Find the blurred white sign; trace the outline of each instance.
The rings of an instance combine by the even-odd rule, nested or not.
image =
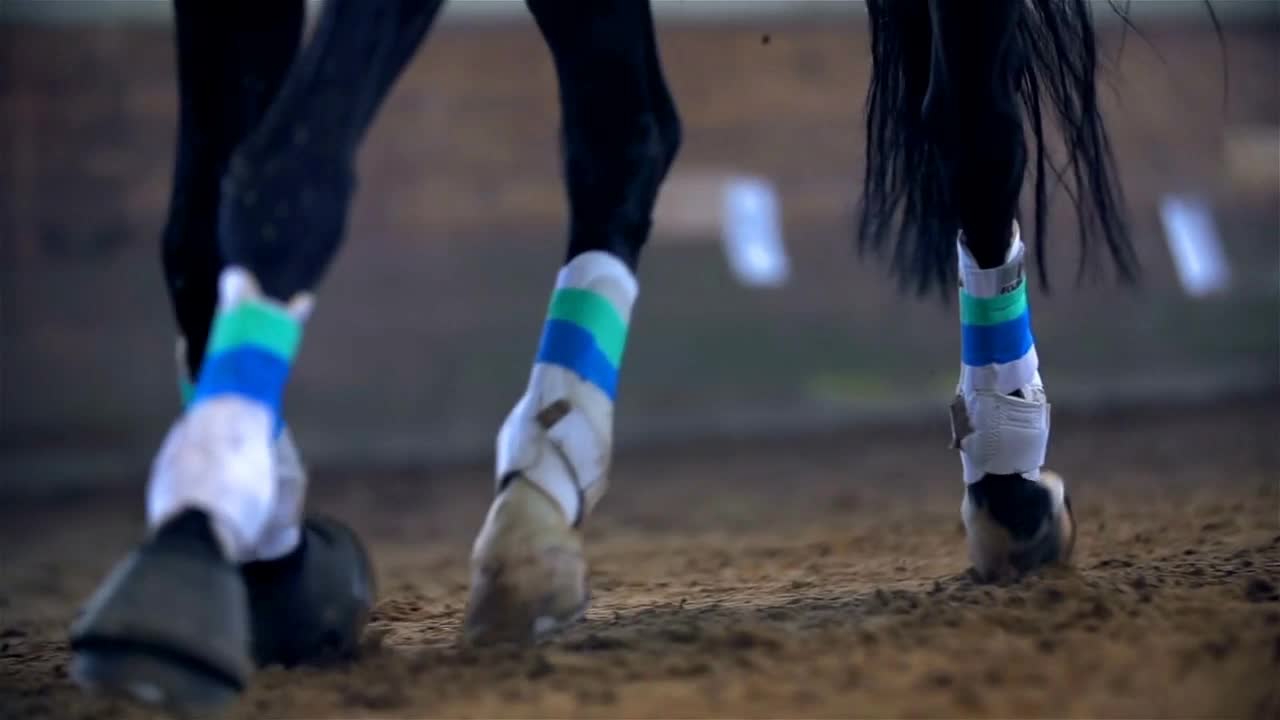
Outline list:
[[[1224,290],[1230,285],[1230,271],[1208,203],[1200,198],[1182,195],[1165,196],[1160,202],[1160,214],[1172,258],[1180,281],[1185,291],[1192,297],[1204,297]]]
[[[779,204],[776,191],[768,181],[752,177],[735,177],[728,180],[723,187],[722,241],[730,269],[740,282],[749,286],[776,287],[784,285],[789,275],[789,262],[783,245]]]

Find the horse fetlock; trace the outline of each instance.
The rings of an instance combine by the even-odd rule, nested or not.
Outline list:
[[[606,491],[611,452],[612,404],[576,378],[571,372],[559,367],[539,365],[534,368],[534,382],[509,415],[498,434],[496,474],[499,492],[514,478],[519,477],[537,487],[559,507],[567,524],[578,525]]]
[[[308,477],[299,451],[288,427],[281,427],[273,445],[275,499],[264,531],[251,551],[254,560],[267,560],[283,556],[295,548],[301,536],[301,524],[308,484]],[[195,384],[190,374],[186,339],[179,336],[176,345],[176,367],[181,400],[184,408],[191,405],[195,392]]]
[[[154,463],[147,490],[147,515],[149,527],[156,529],[186,510],[197,509],[208,514],[215,535],[224,554],[233,561],[249,560],[251,549],[263,532],[276,502],[275,460],[272,448],[273,420],[268,409],[250,400],[232,394],[205,400],[188,411],[171,429]]]
[[[950,408],[953,433],[953,447],[960,450],[966,483],[975,483],[988,474],[1015,474],[1034,480],[1045,460],[1050,428],[1050,406],[1037,372],[1032,381],[1012,395],[992,390],[979,390],[961,385]]]
[[[979,578],[987,582],[1014,578],[1044,566],[1065,564],[1070,561],[1076,538],[1076,525],[1071,503],[1062,478],[1052,471],[1042,470],[1034,480],[1017,475],[991,475],[967,486],[962,509],[970,560]]]

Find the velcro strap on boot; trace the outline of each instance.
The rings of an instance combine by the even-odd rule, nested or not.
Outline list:
[[[977,482],[986,474],[1019,474],[1034,480],[1045,460],[1050,426],[1050,408],[1041,391],[1034,393],[1030,399],[988,391],[970,391],[957,395],[951,406],[953,446],[961,451],[965,484]]]
[[[556,366],[536,365],[529,388],[504,422],[497,439],[496,476],[499,492],[516,474],[523,477],[557,500],[571,525],[578,525],[605,492],[611,455],[612,403],[597,387],[583,381],[570,371]]]

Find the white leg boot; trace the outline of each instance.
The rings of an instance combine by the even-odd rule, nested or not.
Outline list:
[[[274,500],[263,532],[248,552],[250,561],[266,561],[283,557],[297,547],[300,539],[308,484],[308,476],[295,442],[287,425],[276,435],[273,450],[273,474]],[[184,408],[189,405],[194,391],[194,384],[187,366],[185,338],[178,337],[175,358],[181,399]]]
[[[280,394],[302,325],[311,312],[312,296],[303,294],[287,305],[266,300],[251,273],[232,267],[223,272],[220,284],[220,313],[235,312],[238,307],[262,318],[263,327],[277,327],[281,330],[258,330],[253,332],[282,333],[284,358],[250,343],[238,346],[240,352],[262,357],[251,372],[231,367],[209,380],[210,397],[191,403],[169,433],[153,465],[147,498],[148,525],[155,528],[186,508],[208,512],[229,560],[243,562],[259,559],[258,546],[269,526],[277,519],[280,493],[277,479],[282,469],[295,470],[277,464],[276,439]],[[257,398],[253,394],[258,382],[268,382],[263,391],[270,397]],[[215,350],[217,328],[210,342],[210,354]],[[283,459],[296,464],[296,453]],[[271,373],[283,373],[278,378],[266,379]],[[217,390],[223,384],[230,384],[227,391]],[[251,383],[240,390],[237,383]],[[300,501],[300,491],[291,500]],[[264,380],[249,380],[260,375]]]
[[[1015,230],[1005,265],[994,269],[980,270],[963,243],[959,243],[963,358],[961,378],[951,410],[954,447],[960,451],[966,487],[962,510],[971,562],[981,578],[993,580],[1024,573],[1043,565],[1067,562],[1074,547],[1075,525],[1063,480],[1055,473],[1043,469],[1050,429],[1050,409],[1038,369],[1038,358],[1030,328],[1023,263],[1024,248]]]
[[[562,269],[528,388],[504,423],[497,438],[497,493],[474,545],[471,560],[471,589],[465,622],[465,636],[474,641],[529,640],[577,619],[587,608],[589,596],[580,527],[606,490],[612,447],[613,399],[630,310],[639,291],[633,274],[620,260],[604,252],[589,252],[575,258]]]

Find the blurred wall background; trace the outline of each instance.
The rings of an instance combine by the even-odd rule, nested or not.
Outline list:
[[[945,410],[957,373],[956,307],[897,295],[881,264],[856,258],[850,221],[862,174],[862,111],[869,66],[865,18],[857,2],[658,2],[662,56],[685,123],[685,139],[641,273],[642,288],[620,388],[619,432],[622,445],[691,440],[713,434],[776,434],[908,418],[936,421],[939,444],[949,441]],[[407,465],[486,458],[497,426],[525,383],[555,269],[562,258],[565,209],[558,173],[556,87],[550,59],[521,3],[455,1],[387,101],[361,155],[362,182],[347,243],[324,285],[286,401],[291,422],[313,466]],[[176,125],[173,50],[166,2],[5,0],[0,12],[0,491],[41,491],[89,482],[138,482],[178,406],[173,359],[174,331],[160,273],[158,239],[164,220]],[[1137,33],[1099,11],[1111,132],[1146,273],[1141,288],[1075,287],[1072,214],[1059,212],[1051,229],[1056,293],[1033,299],[1044,374],[1058,408],[1105,409],[1127,403],[1215,397],[1225,392],[1275,392],[1280,383],[1280,4],[1269,0],[1215,2],[1225,30],[1225,55],[1199,2],[1136,2]],[[716,222],[716,179],[733,173],[766,177],[779,192],[792,278],[782,289],[744,288],[728,272]],[[1171,193],[1195,196],[1211,206],[1233,275],[1228,292],[1194,299],[1178,283],[1157,209]]]

